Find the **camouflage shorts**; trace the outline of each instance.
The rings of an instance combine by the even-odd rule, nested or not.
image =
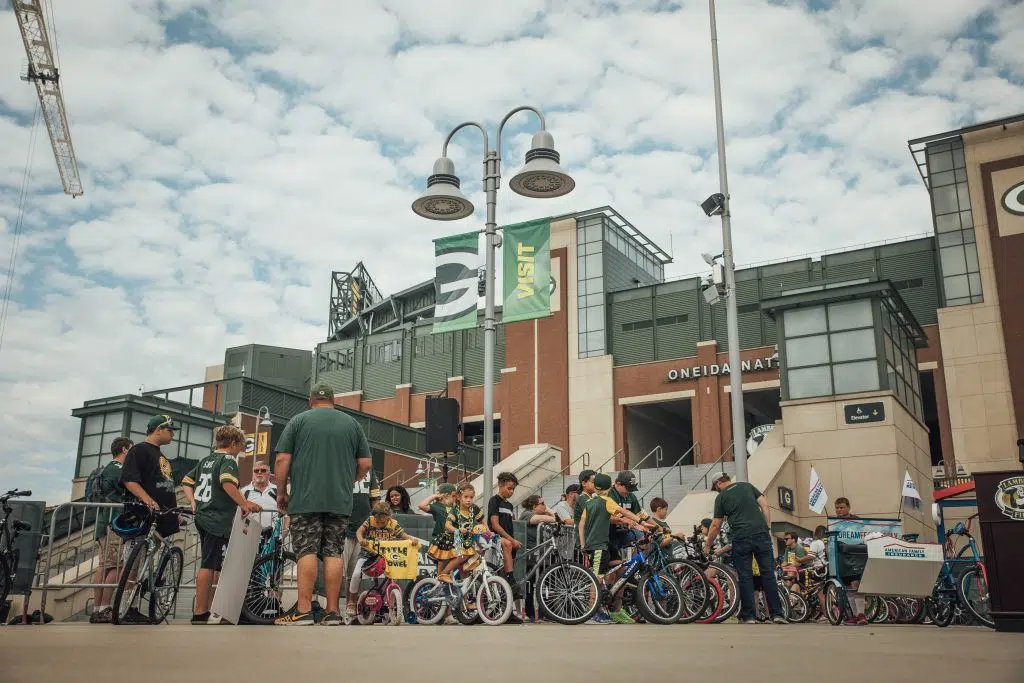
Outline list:
[[[289,530],[292,538],[292,544],[296,557],[314,554],[322,558],[343,556],[348,518],[328,513],[301,513],[290,516]]]

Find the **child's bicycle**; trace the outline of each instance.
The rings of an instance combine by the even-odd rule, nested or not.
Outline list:
[[[488,625],[500,625],[505,623],[512,613],[514,598],[512,588],[508,581],[498,573],[503,561],[500,539],[497,535],[478,527],[473,531],[473,542],[476,553],[453,577],[450,585],[435,577],[420,578],[413,586],[409,594],[409,604],[418,624],[431,625],[440,623],[450,611],[459,622],[465,625],[471,625],[481,621]],[[456,536],[456,547],[460,547],[461,540]]]
[[[371,542],[368,546],[375,556],[364,563],[362,571],[363,576],[372,580],[371,586],[366,590],[362,591],[358,597],[356,607],[356,619],[360,625],[371,625],[377,623],[387,623],[394,626],[400,625],[404,621],[403,596],[401,586],[393,579],[387,576],[387,566],[385,558],[379,552],[379,544]]]
[[[641,617],[648,623],[666,625],[678,623],[683,613],[683,593],[671,573],[663,567],[660,545],[661,533],[653,535],[646,534],[632,544],[635,549],[630,559],[610,570],[609,574],[620,573],[619,577],[612,586],[602,590],[602,602],[607,608],[613,602],[614,596],[624,589],[623,598],[634,606]]]

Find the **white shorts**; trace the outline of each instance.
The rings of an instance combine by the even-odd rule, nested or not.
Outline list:
[[[355,573],[356,566],[360,552],[360,547],[357,538],[345,538],[343,553],[344,565],[344,576],[350,580]]]

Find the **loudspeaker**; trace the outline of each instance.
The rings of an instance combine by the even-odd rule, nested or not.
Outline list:
[[[452,453],[456,451],[458,440],[459,412],[459,402],[454,398],[427,397],[425,404],[425,421],[426,443],[425,449],[427,453]]]

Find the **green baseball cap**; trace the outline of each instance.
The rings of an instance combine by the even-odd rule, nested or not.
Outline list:
[[[584,469],[586,470],[581,471],[579,475],[579,480],[580,484],[584,483],[589,478],[597,473],[596,471],[588,469]]]
[[[173,431],[178,430],[179,427],[170,416],[161,414],[151,416],[147,424],[147,433],[151,433],[156,430],[165,427]]]
[[[610,476],[603,473],[601,473],[596,475],[594,480],[595,488],[599,490],[606,490],[610,489],[612,485],[612,481]]]
[[[319,382],[311,388],[310,395],[310,399],[322,399],[324,398],[333,400],[334,396],[334,389],[328,384],[324,382]]]

